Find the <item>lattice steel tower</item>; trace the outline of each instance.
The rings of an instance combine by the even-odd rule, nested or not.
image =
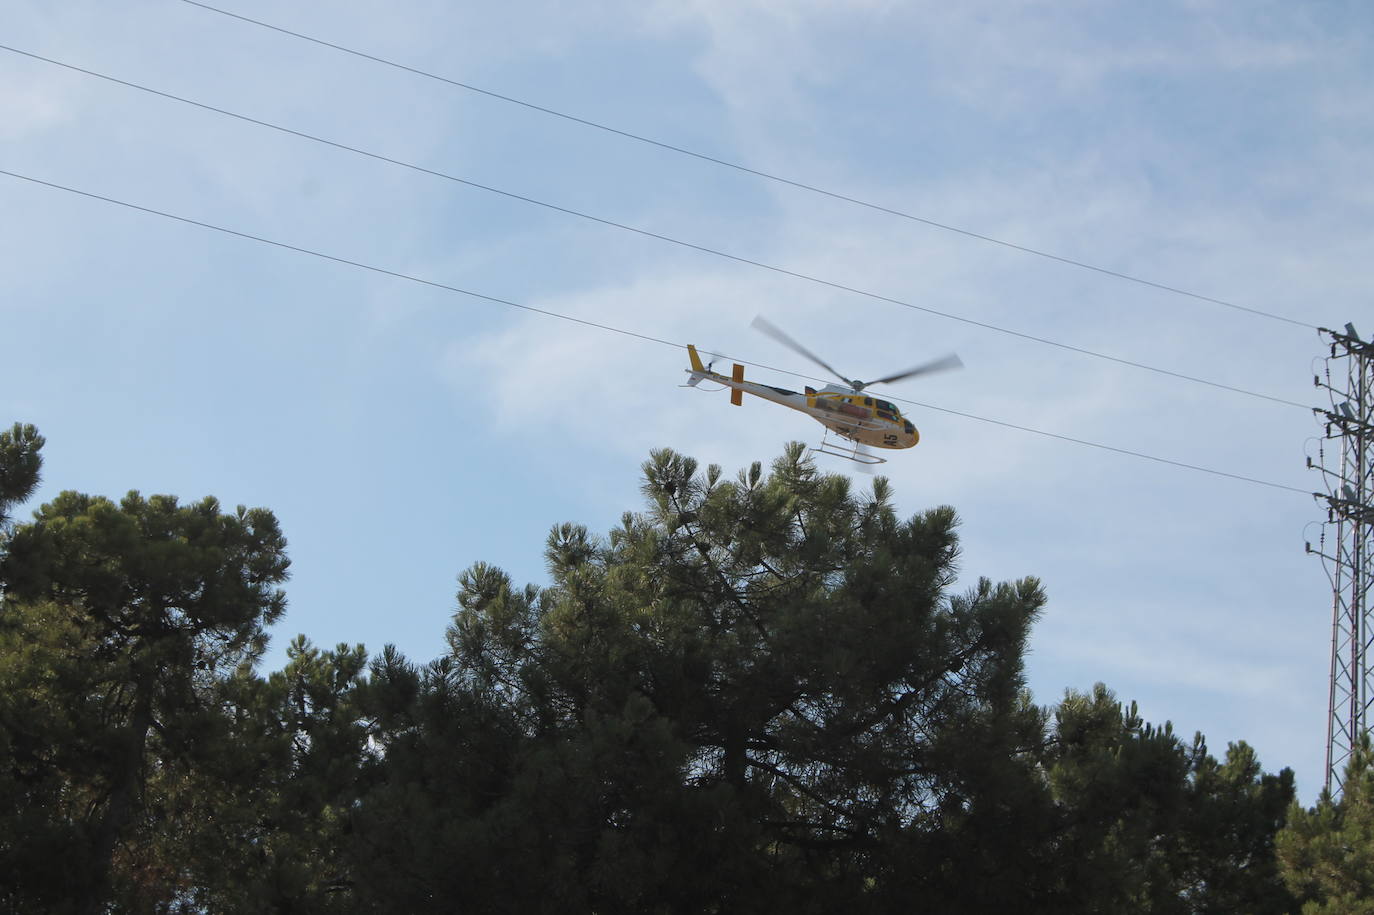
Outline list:
[[[1320,472],[1327,492],[1315,494],[1326,503],[1327,513],[1318,548],[1306,548],[1322,557],[1333,591],[1331,664],[1326,757],[1326,788],[1333,796],[1341,792],[1345,766],[1359,740],[1374,723],[1374,676],[1369,664],[1374,658],[1374,618],[1368,595],[1374,579],[1374,397],[1374,343],[1361,341],[1351,323],[1342,331],[1320,330],[1330,342],[1330,353],[1313,382],[1328,393],[1331,407],[1314,409],[1324,428],[1315,462],[1310,454],[1306,464]]]

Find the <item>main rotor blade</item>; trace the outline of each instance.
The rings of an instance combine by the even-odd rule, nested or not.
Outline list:
[[[775,325],[765,319],[762,315],[758,315],[752,322],[752,326],[820,366],[842,381],[847,386],[853,386],[853,382],[842,375],[830,365],[800,344]]]
[[[895,382],[920,375],[928,374],[962,367],[963,363],[957,354],[951,353],[902,372],[880,378],[864,383],[865,387],[869,385]]]

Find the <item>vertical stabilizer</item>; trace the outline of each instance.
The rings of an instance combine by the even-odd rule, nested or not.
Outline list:
[[[694,345],[688,344],[687,348],[688,350],[692,371],[698,373],[705,373],[706,369]]]

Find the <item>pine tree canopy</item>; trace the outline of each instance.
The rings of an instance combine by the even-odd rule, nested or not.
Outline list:
[[[16,911],[309,912],[1286,912],[1292,907],[1273,846],[1294,798],[1291,772],[1268,776],[1243,742],[1215,760],[1200,735],[1187,744],[1099,685],[1045,709],[1031,701],[1022,673],[1026,644],[1047,597],[1035,578],[955,589],[959,558],[956,512],[943,506],[901,518],[883,477],[860,493],[846,476],[821,471],[796,444],[765,469],[756,463],[732,477],[665,449],[643,465],[644,505],[602,536],[570,522],[554,526],[544,547],[548,582],[518,587],[502,570],[478,561],[461,573],[444,656],[416,665],[388,645],[370,660],[362,645],[323,650],[298,636],[281,672],[257,672],[266,630],[285,610],[286,542],[271,512],[131,493],[120,502],[63,492],[7,535],[0,577],[0,906]],[[30,426],[0,435],[0,494],[13,506],[32,492],[42,440]]]

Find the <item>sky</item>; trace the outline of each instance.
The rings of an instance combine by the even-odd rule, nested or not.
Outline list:
[[[442,654],[459,572],[478,560],[501,566],[519,583],[548,581],[541,551],[550,526],[572,520],[604,533],[641,504],[640,464],[665,445],[732,472],[822,432],[809,418],[769,404],[683,388],[687,343],[747,362],[747,377],[796,389],[819,371],[749,325],[761,313],[852,377],[879,377],[954,350],[966,368],[881,389],[921,430],[921,444],[882,465],[903,515],[949,503],[962,517],[961,584],[1039,576],[1050,597],[1026,659],[1028,684],[1042,705],[1102,681],[1150,720],[1205,734],[1214,753],[1245,739],[1270,771],[1292,766],[1309,804],[1323,785],[1332,594],[1320,562],[1303,551],[1325,517],[1304,457],[1314,449],[1321,325],[1374,333],[1368,266],[1374,253],[1374,9],[1360,2],[946,2],[726,0],[452,3],[435,0],[214,0],[220,9],[319,40],[315,43],[179,0],[5,0],[0,61],[0,422],[34,422],[47,438],[45,480],[30,509],[66,488],[116,497],[131,489],[272,508],[290,540],[289,607],[264,666],[276,670],[294,633],[321,645],[392,643],[419,662]],[[1244,394],[1066,350],[1071,346],[1252,392]],[[1094,447],[1084,441],[1244,477],[1248,481]],[[570,322],[455,289],[612,328]],[[854,474],[846,461],[819,458],[824,469]]]

